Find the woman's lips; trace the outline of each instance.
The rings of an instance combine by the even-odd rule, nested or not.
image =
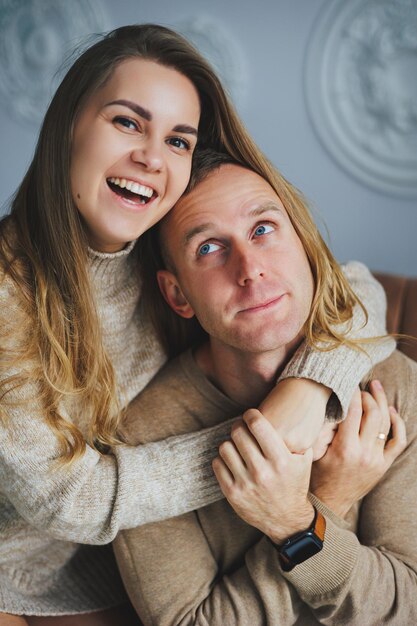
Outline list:
[[[144,199],[142,196],[135,194],[130,193],[129,195],[124,194],[119,192],[116,186],[111,185],[107,181],[107,185],[113,196],[126,208],[135,210],[147,208],[152,204],[159,195],[155,193],[149,198]]]
[[[106,179],[107,185],[113,193],[115,195],[127,203],[131,206],[138,205],[142,206],[150,204],[159,194],[154,188],[141,182],[130,179],[115,177],[110,177]]]

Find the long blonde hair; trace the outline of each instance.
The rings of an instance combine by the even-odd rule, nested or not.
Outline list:
[[[81,55],[67,72],[46,113],[33,159],[12,203],[11,215],[0,221],[0,279],[10,282],[20,301],[20,314],[9,316],[3,304],[0,334],[0,417],[7,419],[11,399],[10,390],[32,383],[37,387],[39,401],[43,404],[47,422],[56,433],[62,446],[62,461],[72,461],[84,452],[86,443],[80,429],[63,416],[60,409],[63,399],[74,397],[78,399],[91,424],[88,442],[98,450],[118,442],[116,434],[122,413],[117,401],[115,373],[103,345],[99,320],[91,292],[87,268],[87,239],[78,211],[72,197],[69,176],[73,127],[78,114],[91,95],[109,79],[116,66],[128,58],[144,58],[172,68],[189,78],[198,91],[201,104],[201,117],[199,127],[199,144],[228,152],[243,159],[254,146],[234,111],[216,75],[209,65],[185,39],[169,29],[157,25],[147,24],[121,27],[104,36]]]
[[[194,155],[192,173],[189,184],[184,194],[190,193],[196,185],[223,165],[229,163],[243,166],[257,173],[269,182],[281,200],[300,239],[306,252],[314,278],[314,294],[309,317],[305,325],[304,334],[307,342],[319,350],[330,350],[342,344],[361,350],[360,341],[348,337],[352,327],[354,306],[358,305],[363,311],[364,325],[367,320],[367,313],[363,305],[351,288],[340,267],[325,243],[311,215],[306,202],[301,193],[278,172],[254,145],[249,145],[244,159],[210,149],[197,149]],[[143,235],[138,245],[138,250],[141,260],[144,301],[162,343],[168,355],[172,357],[207,338],[206,333],[195,318],[185,319],[174,313],[161,295],[156,279],[156,272],[160,269],[168,268],[175,273],[175,269],[159,235],[159,224]]]

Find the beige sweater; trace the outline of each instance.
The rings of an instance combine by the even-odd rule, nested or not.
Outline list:
[[[242,521],[225,500],[176,518],[121,532],[114,542],[116,554],[125,584],[134,605],[145,626],[288,626],[293,624],[308,626],[315,624],[361,626],[413,626],[417,621],[417,364],[398,352],[375,369],[374,375],[383,382],[390,402],[397,406],[407,425],[408,447],[379,483],[359,505],[352,508],[345,520],[340,519],[312,496],[314,502],[328,519],[323,551],[286,573],[280,569],[276,548],[260,532]],[[215,424],[234,412],[242,410],[213,386],[197,367],[191,354],[187,352],[164,368],[135,402],[135,416],[126,423],[126,432],[134,443],[145,442]],[[152,420],[151,413],[157,409],[158,421]]]
[[[46,424],[35,385],[28,385],[16,392],[16,399],[29,398],[29,404],[11,409],[8,424],[0,423],[0,611],[22,614],[46,615],[84,612],[118,604],[125,598],[110,550],[103,546],[114,538],[119,530],[178,515],[216,501],[222,496],[211,470],[211,463],[220,441],[229,434],[230,424],[222,424],[210,430],[139,447],[121,446],[104,457],[88,446],[85,455],[70,466],[59,468],[53,463],[59,451],[56,436]],[[90,273],[106,347],[116,372],[122,402],[126,405],[144,388],[165,361],[155,335],[141,308],[140,290],[130,248],[115,254],[90,252]],[[344,350],[332,356],[302,348],[294,359],[288,375],[311,377],[332,387],[345,410],[355,384],[369,366],[369,359],[362,354]],[[369,308],[372,320],[364,332],[371,335],[384,331],[385,303],[382,289],[361,264],[353,264],[346,270],[351,282]],[[22,315],[14,286],[7,280],[0,284],[0,326],[10,316]],[[81,405],[62,406],[63,412],[86,434],[87,426]],[[392,349],[392,343],[372,350],[370,357],[374,362],[383,359]],[[0,376],[5,378],[12,373],[5,371],[0,357]],[[158,411],[152,410],[152,420],[159,421]]]

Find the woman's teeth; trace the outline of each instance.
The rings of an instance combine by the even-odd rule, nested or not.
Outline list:
[[[132,193],[149,198],[151,198],[154,192],[152,188],[142,185],[130,180],[122,178],[114,178],[112,177],[108,179],[110,183],[119,187],[122,189],[126,189]]]

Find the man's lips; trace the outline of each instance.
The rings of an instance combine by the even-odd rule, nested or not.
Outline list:
[[[266,310],[272,308],[282,300],[287,293],[283,293],[283,294],[262,300],[261,302],[252,304],[250,306],[246,306],[239,311],[239,313],[254,313]]]

